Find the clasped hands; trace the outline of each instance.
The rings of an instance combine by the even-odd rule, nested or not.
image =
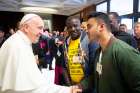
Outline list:
[[[70,87],[71,88],[71,92],[69,93],[82,93],[82,89],[80,89],[78,85],[75,85]]]

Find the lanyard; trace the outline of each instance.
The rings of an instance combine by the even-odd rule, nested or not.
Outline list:
[[[102,51],[101,51],[99,56],[99,60],[97,64],[96,71],[98,72],[99,76],[102,74],[102,67],[101,63],[102,59]]]
[[[101,65],[102,57],[102,52],[101,50],[99,57],[98,63],[100,63]]]

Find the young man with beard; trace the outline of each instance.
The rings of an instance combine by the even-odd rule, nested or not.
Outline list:
[[[120,40],[114,37],[111,32],[111,28],[109,18],[105,13],[100,12],[96,12],[91,14],[90,14],[88,18],[88,34],[90,41],[91,42],[95,41],[99,42],[99,43],[101,47],[97,50],[95,60],[95,67],[93,71],[95,80],[94,82],[96,87],[97,93],[140,93],[140,84],[139,86],[140,80],[140,53],[135,49],[131,47],[127,44]]]

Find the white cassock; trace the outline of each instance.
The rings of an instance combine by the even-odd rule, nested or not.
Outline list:
[[[35,57],[32,50],[31,42],[28,38],[23,32],[19,31],[18,31],[7,40],[2,46],[0,50],[0,93],[70,93],[70,89],[71,88],[62,86],[54,85],[49,85],[44,82],[44,78],[41,73],[37,66]]]

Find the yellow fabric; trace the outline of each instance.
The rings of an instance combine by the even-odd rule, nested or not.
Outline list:
[[[79,63],[77,62],[73,62],[77,60],[74,59],[74,57],[78,57],[79,48],[80,42],[80,38],[76,40],[71,40],[68,48],[68,61],[70,76],[73,83],[79,83],[82,79],[84,77],[84,73],[83,69],[82,64],[81,65],[79,61]]]

